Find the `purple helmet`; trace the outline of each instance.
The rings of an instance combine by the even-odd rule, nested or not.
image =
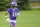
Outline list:
[[[17,3],[15,1],[11,3],[12,7],[17,6]]]

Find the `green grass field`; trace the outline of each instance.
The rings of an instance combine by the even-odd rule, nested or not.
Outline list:
[[[40,11],[20,11],[20,13],[19,11],[20,15],[21,16],[17,17],[16,27],[40,27]],[[10,25],[6,20],[5,16],[5,12],[3,11],[4,12],[0,12],[0,27],[10,27]]]

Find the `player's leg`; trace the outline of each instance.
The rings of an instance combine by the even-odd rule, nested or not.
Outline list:
[[[12,24],[10,24],[10,27],[12,27]]]
[[[12,27],[15,27],[15,23],[14,22],[10,22],[12,23]]]
[[[10,22],[9,21],[10,27],[12,27],[12,23]]]

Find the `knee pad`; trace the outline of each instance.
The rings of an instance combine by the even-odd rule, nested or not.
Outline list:
[[[14,25],[15,27],[15,23],[13,22],[11,22],[13,27]]]

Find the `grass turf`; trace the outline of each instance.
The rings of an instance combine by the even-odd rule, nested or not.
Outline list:
[[[16,27],[40,27],[40,11],[21,11],[19,12],[20,14],[20,16],[16,18],[18,19],[16,20],[17,22],[16,23]],[[6,12],[0,12],[0,27],[10,27],[10,24],[6,21],[5,14],[4,13]]]

